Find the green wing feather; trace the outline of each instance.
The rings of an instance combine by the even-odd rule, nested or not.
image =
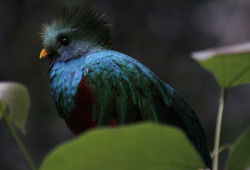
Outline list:
[[[86,59],[85,66],[93,71],[89,72],[89,71],[85,69],[86,71],[85,75],[93,89],[96,94],[96,102],[94,110],[93,116],[100,126],[107,124],[114,118],[116,118],[120,124],[137,121],[137,120],[141,119],[158,122],[158,116],[159,112],[156,107],[153,101],[154,101],[155,96],[160,95],[160,98],[167,101],[166,103],[169,104],[170,102],[170,97],[166,98],[166,95],[161,91],[161,87],[157,84],[159,80],[155,80],[153,73],[137,61],[131,58],[122,56],[110,55],[103,57],[94,57],[90,59]]]
[[[115,53],[111,55],[91,55],[86,58],[85,65],[84,73],[83,75],[88,79],[90,84],[94,90],[96,98],[96,102],[94,110],[93,116],[99,125],[103,125],[108,124],[115,116],[121,124],[136,121],[136,119],[141,118],[145,120],[160,122],[168,122],[172,118],[168,118],[168,112],[174,112],[184,119],[189,116],[196,118],[195,114],[191,111],[191,114],[186,112],[188,111],[179,112],[178,107],[174,109],[174,102],[182,99],[177,100],[179,95],[169,86],[163,82],[156,76],[150,70],[134,59],[120,53]],[[190,108],[188,104],[184,106]]]
[[[198,119],[191,108],[181,96],[168,85],[163,82],[153,73],[151,71],[136,60],[120,53],[111,51],[111,54],[99,53],[100,54],[90,55],[86,58],[85,65],[84,75],[86,76],[96,95],[96,103],[93,110],[94,110],[93,116],[100,126],[103,125],[108,125],[113,118],[117,118],[118,122],[122,124],[135,121],[138,119],[142,119],[151,121],[162,122],[162,123],[167,122],[178,125],[186,129],[190,134],[193,133],[193,128],[197,128],[194,125],[200,126]],[[91,68],[91,71],[87,70]]]

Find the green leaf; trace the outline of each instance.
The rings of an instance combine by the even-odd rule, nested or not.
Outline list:
[[[202,66],[213,74],[216,78],[221,87],[225,89],[228,88],[247,83],[250,83],[250,43],[244,43],[246,44],[241,44],[230,46],[223,47],[212,49],[196,52],[193,53],[192,56],[195,60],[199,62]]]
[[[30,105],[30,100],[29,96],[28,91],[25,86],[22,85],[18,83],[10,82],[1,82],[0,85],[0,101],[4,101],[8,107],[9,114],[8,117],[9,121],[13,123],[15,125],[22,130],[23,133],[25,133],[25,125],[28,112]]]
[[[4,108],[6,107],[4,102],[3,101],[1,102],[0,100],[0,120],[4,117],[2,116],[6,113],[4,113],[6,109]]]
[[[228,170],[241,170],[250,169],[250,129],[248,129],[236,142],[236,143],[231,152],[229,158],[228,162],[227,167]]]
[[[59,146],[56,148],[46,157],[41,166],[40,170],[53,170],[57,169],[64,170],[72,169],[77,170],[85,169],[98,170],[100,169],[105,170],[119,169],[130,170],[138,169],[139,170],[152,169],[157,170],[161,169],[168,170],[166,169],[177,170],[191,170],[198,169],[202,167],[205,167],[200,157],[183,132],[176,128],[163,125],[149,124],[143,123],[145,124],[139,124],[115,128],[108,128],[96,129],[88,132],[69,142]]]

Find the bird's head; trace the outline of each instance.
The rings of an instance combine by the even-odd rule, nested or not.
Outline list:
[[[80,57],[89,53],[97,51],[103,49],[107,49],[111,48],[110,27],[104,15],[100,14],[90,7],[84,3],[78,6],[71,7],[69,8],[65,8],[58,13],[51,23],[47,24],[47,23],[42,26],[42,30],[41,35],[44,47],[40,54],[40,58],[46,58],[50,67],[55,63],[61,61],[67,61],[71,59]]]

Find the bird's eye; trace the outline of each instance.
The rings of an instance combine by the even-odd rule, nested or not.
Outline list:
[[[61,45],[66,46],[68,46],[70,42],[70,39],[69,38],[65,36],[66,37],[62,37],[60,41]]]

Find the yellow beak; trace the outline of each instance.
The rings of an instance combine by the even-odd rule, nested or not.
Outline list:
[[[46,49],[42,49],[41,53],[40,54],[40,58],[39,56],[40,59],[48,56],[48,51],[47,53]]]

